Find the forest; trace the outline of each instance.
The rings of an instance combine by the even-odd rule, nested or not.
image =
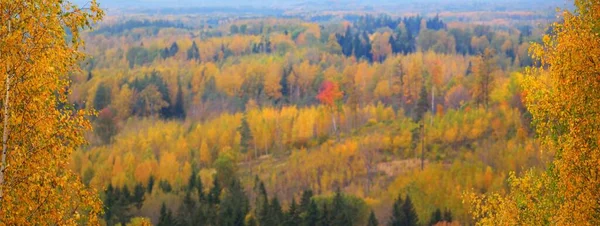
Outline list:
[[[151,14],[144,9],[111,11],[102,7],[102,2],[91,1],[82,8],[67,1],[15,1],[0,5],[2,24],[0,31],[0,69],[5,77],[0,85],[3,121],[2,160],[0,171],[0,224],[117,225],[309,226],[500,225],[595,225],[600,222],[599,167],[600,123],[599,106],[600,6],[596,1],[574,0],[574,6],[548,13],[544,3],[525,11],[517,6],[502,7],[500,1],[492,11],[465,3],[454,10],[422,12],[423,3],[412,5],[414,13],[339,8],[312,12],[293,4],[270,8],[213,8],[181,9],[164,7]]]

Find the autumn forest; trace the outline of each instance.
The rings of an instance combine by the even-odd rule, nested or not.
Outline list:
[[[362,1],[352,0],[316,2],[291,0],[269,3],[231,0],[205,5],[191,1],[182,1],[186,6],[171,6],[165,1],[120,3],[110,0],[76,1],[0,0],[0,96],[2,123],[2,160],[0,168],[0,225],[152,225],[269,226],[564,225],[600,225],[600,103],[600,2],[587,0],[561,1],[502,0],[486,5],[478,1]]]

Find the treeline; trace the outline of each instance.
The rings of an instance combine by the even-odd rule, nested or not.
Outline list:
[[[403,198],[400,194],[394,202],[388,219],[379,221],[374,213],[361,198],[342,193],[339,189],[331,196],[315,196],[312,190],[304,190],[299,196],[299,201],[293,196],[286,209],[275,194],[270,199],[265,186],[259,178],[255,176],[253,189],[248,194],[244,189],[227,162],[229,160],[221,160],[217,175],[210,186],[205,186],[196,171],[192,173],[185,187],[178,191],[174,191],[166,181],[161,181],[158,187],[165,193],[180,193],[184,194],[179,206],[175,208],[168,207],[164,201],[161,205],[160,212],[155,214],[154,221],[160,226],[214,225],[231,226],[297,226],[301,225],[310,226],[343,226],[362,225],[375,226],[379,225],[400,226],[435,225],[442,222],[451,223],[453,219],[451,211],[447,209],[443,212],[439,209],[432,212],[429,223],[420,221],[409,195]],[[143,204],[146,193],[151,194],[155,181],[151,176],[146,187],[139,182],[131,193],[127,186],[119,188],[109,184],[104,194],[104,218],[107,225],[126,224],[134,218],[135,212],[140,210]]]
[[[136,28],[150,28],[155,31],[153,35],[156,35],[159,29],[166,28],[174,28],[183,29],[188,28],[181,22],[177,22],[166,20],[141,20],[129,19],[124,22],[115,24],[102,26],[92,31],[93,34],[114,35],[121,35],[126,32],[130,31]]]
[[[221,34],[207,38],[235,37],[238,39],[223,40],[205,50],[201,46],[199,52],[206,52],[204,57],[187,57],[187,59],[216,62],[233,56],[263,53],[269,53],[273,50],[283,49],[275,53],[286,53],[289,49],[307,42],[323,45],[331,45],[328,36],[334,35],[339,47],[332,47],[331,53],[351,56],[371,62],[376,61],[381,62],[393,54],[404,54],[413,53],[418,50],[425,51],[431,50],[440,53],[450,54],[459,53],[465,55],[476,55],[481,53],[487,48],[491,48],[514,61],[519,58],[519,66],[529,66],[532,62],[526,51],[529,42],[535,40],[532,36],[530,28],[519,27],[510,29],[506,32],[493,29],[489,26],[481,25],[454,27],[449,28],[438,16],[428,19],[417,16],[393,19],[385,14],[377,17],[371,16],[362,16],[353,24],[346,26],[342,31],[328,27],[319,26],[308,28],[302,26],[259,24],[232,24],[224,31],[218,30]],[[163,47],[145,47],[142,41],[141,45],[129,48],[125,54],[130,66],[150,64],[161,55],[162,59],[174,56],[178,51],[172,47],[180,45],[175,42]],[[170,26],[168,21],[145,22],[129,21],[122,24],[101,27],[97,32],[114,27],[148,27],[150,33],[145,35],[155,36],[161,28]],[[132,40],[140,41],[138,34]],[[283,42],[282,38],[287,39],[291,42]],[[341,52],[335,49],[341,47]]]

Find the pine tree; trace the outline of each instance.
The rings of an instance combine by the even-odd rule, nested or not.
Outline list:
[[[219,204],[220,200],[221,188],[218,180],[216,176],[213,181],[213,186],[209,192],[208,197],[208,203],[212,205],[214,205]]]
[[[310,205],[312,201],[313,191],[309,189],[310,190],[304,190],[301,197],[300,202],[300,211],[303,212],[307,212]]]
[[[434,225],[439,222],[444,221],[441,210],[438,207],[432,214],[429,225]]]
[[[135,203],[137,209],[139,210],[141,207],[144,201],[144,198],[145,190],[142,184],[141,183],[137,183],[134,189],[134,193],[133,200]]]
[[[371,209],[371,211],[368,221],[368,226],[378,226],[378,221],[373,211]]]
[[[308,226],[314,226],[318,225],[320,219],[320,215],[318,207],[315,201],[314,200],[310,200],[307,208],[304,214],[303,215],[303,224],[301,225]]]
[[[154,186],[155,180],[153,175],[151,175],[148,180],[147,190],[148,194],[151,194]]]
[[[244,114],[241,121],[240,127],[238,128],[238,132],[241,136],[240,141],[240,152],[245,154],[249,151],[250,143],[253,139],[252,134],[249,127],[246,114]],[[255,154],[255,158],[257,158],[258,157],[256,151]]]
[[[277,197],[275,197],[271,200],[271,204],[269,210],[269,218],[268,216],[269,222],[268,226],[269,225],[277,226],[278,225],[283,225],[284,219],[284,215],[279,201]]]
[[[444,212],[442,217],[443,221],[447,222],[451,222],[453,221],[453,217],[451,212],[450,209],[446,209]]]
[[[176,224],[175,220],[170,209],[167,209],[166,204],[163,202],[161,207],[159,219],[157,226],[171,226]]]
[[[230,185],[227,187],[227,191],[224,196],[220,203],[219,210],[218,221],[220,226],[240,226],[244,225],[245,217],[248,212],[249,206],[248,199],[244,192],[238,179],[237,178],[233,178]]]
[[[415,109],[415,115],[414,113],[415,119],[416,122],[420,121],[423,117],[425,113],[429,110],[429,104],[427,91],[425,87],[426,86],[422,86],[419,94],[419,98],[417,102],[417,105]]]
[[[317,226],[332,226],[331,215],[328,208],[326,202],[323,206],[323,210],[322,210],[317,223]]]
[[[181,83],[178,83],[178,90],[176,96],[175,104],[173,105],[171,111],[172,111],[171,116],[177,118],[182,119],[185,117],[184,104],[183,96],[183,92],[182,88]]]
[[[333,219],[332,225],[335,226],[351,226],[353,222],[347,214],[345,201],[343,195],[339,189],[339,187],[333,199],[332,216],[332,221]]]
[[[415,210],[411,200],[409,196],[407,195],[405,200],[402,206],[402,209],[406,218],[405,219],[405,225],[410,226],[416,226],[418,223],[418,217]]]
[[[404,202],[399,194],[399,196],[395,201],[392,208],[392,212],[388,226],[404,226],[406,221],[406,216],[402,208],[404,203]]]
[[[190,60],[192,59],[197,60],[200,58],[200,54],[199,50],[195,41],[193,41],[192,45],[187,51],[187,59]]]
[[[286,214],[286,220],[285,225],[290,226],[297,226],[301,224],[300,211],[296,203],[295,198],[292,198],[292,201],[290,205],[289,209]]]
[[[267,225],[269,222],[269,202],[266,190],[263,182],[258,179],[258,177],[256,177],[256,183],[255,188],[257,196],[256,195],[255,206],[255,213],[257,217],[257,221],[259,222],[259,225]]]

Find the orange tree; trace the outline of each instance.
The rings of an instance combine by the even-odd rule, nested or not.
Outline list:
[[[82,9],[67,1],[53,0],[0,0],[0,72],[3,77],[0,87],[2,94],[1,102],[2,122],[2,160],[0,168],[0,225],[37,225],[41,224],[72,225],[83,222],[98,224],[98,215],[101,211],[101,203],[95,193],[84,186],[76,175],[67,169],[72,151],[85,142],[83,132],[91,126],[85,117],[87,112],[75,110],[66,100],[69,90],[69,73],[78,69],[78,61],[82,59],[80,31],[86,28],[103,17],[103,13],[94,0]]]

